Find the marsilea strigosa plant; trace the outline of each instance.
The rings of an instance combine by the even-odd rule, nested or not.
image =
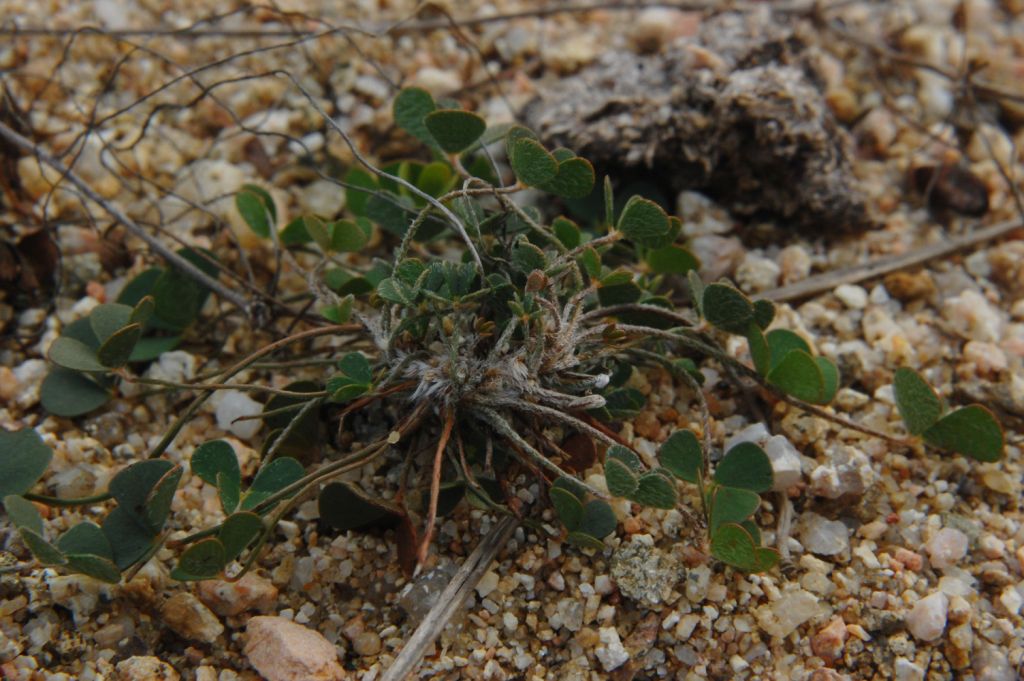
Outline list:
[[[145,458],[121,469],[101,495],[63,500],[35,492],[53,453],[33,429],[0,432],[0,497],[22,540],[39,562],[113,582],[144,565],[165,543],[180,550],[172,576],[183,581],[239,575],[258,559],[276,524],[301,501],[316,495],[321,522],[340,531],[395,526],[400,558],[410,572],[428,557],[436,521],[461,501],[532,522],[514,487],[517,476],[540,481],[572,544],[598,550],[618,522],[609,501],[615,496],[654,508],[674,509],[686,484],[694,487],[712,556],[742,571],[769,571],[780,559],[774,548],[764,547],[755,521],[761,494],[773,488],[773,464],[756,444],[733,446],[712,466],[714,446],[697,363],[716,362],[739,381],[753,381],[768,395],[822,415],[843,382],[835,366],[793,331],[772,327],[775,307],[765,300],[752,301],[728,282],[703,282],[681,236],[681,222],[648,198],[616,196],[608,179],[596,188],[593,166],[566,148],[549,149],[524,126],[488,126],[481,117],[415,88],[403,90],[394,101],[394,122],[424,146],[424,155],[377,168],[361,156],[340,182],[348,196],[345,216],[303,216],[279,226],[273,196],[260,186],[247,185],[235,196],[238,212],[252,230],[288,253],[312,255],[317,264],[307,275],[323,322],[267,345],[197,384],[175,384],[143,377],[145,364],[184,341],[209,292],[171,268],[148,270],[129,282],[117,302],[97,306],[86,319],[69,325],[48,351],[54,368],[43,390],[43,404],[51,413],[72,418],[102,407],[122,382],[193,392],[192,401]],[[267,434],[258,471],[246,480],[233,447],[223,440],[205,442],[190,457],[191,472],[216,489],[225,519],[196,533],[169,540],[168,516],[184,468],[168,459],[166,450],[210,395],[283,348],[308,348],[313,340],[333,337],[350,339],[321,377],[272,390],[261,384],[242,386],[268,394],[262,418]],[[933,448],[992,462],[1003,456],[1003,433],[991,413],[977,404],[949,411],[916,372],[898,368],[894,382],[896,401],[909,433]],[[677,430],[645,461],[611,426],[644,410],[646,397],[628,384],[632,372],[643,366],[661,366],[692,394],[700,432]],[[87,519],[55,537],[37,505],[80,506]],[[515,195],[528,189],[551,199],[546,206],[590,206],[584,226],[560,214],[520,204]],[[365,466],[391,470],[388,489],[370,490],[340,477]],[[723,340],[729,333],[747,339],[749,362],[725,352]],[[191,249],[182,253],[214,274],[215,254]],[[506,183],[491,151],[502,145],[515,180]],[[583,473],[600,464],[604,485]],[[369,421],[387,424],[366,437]],[[307,364],[325,367],[320,354]],[[309,454],[328,451],[320,462]]]

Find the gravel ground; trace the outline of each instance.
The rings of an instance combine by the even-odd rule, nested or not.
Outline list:
[[[601,551],[580,551],[563,541],[548,510],[542,532],[519,528],[422,665],[422,679],[963,679],[1011,681],[1024,661],[1024,529],[1020,424],[1024,415],[1024,245],[1020,230],[997,244],[780,306],[779,324],[806,334],[845,376],[837,411],[874,428],[901,435],[891,384],[895,367],[920,370],[949,402],[982,401],[1001,414],[1009,443],[1003,463],[982,464],[905,449],[778,403],[764,428],[746,417],[742,396],[722,387],[714,367],[705,367],[715,442],[757,440],[797,461],[789,486],[765,498],[757,520],[786,559],[769,574],[742,575],[709,559],[683,512],[622,507],[620,527]],[[278,8],[228,13],[196,29],[282,31],[275,36],[28,35],[0,40],[0,68],[11,99],[0,113],[5,124],[27,122],[49,151],[77,153],[74,168],[98,193],[167,235],[225,253],[237,238],[261,281],[272,254],[241,227],[229,195],[246,181],[266,185],[286,214],[339,211],[341,193],[296,161],[303,144],[316,158],[350,162],[350,152],[330,134],[298,86],[330,109],[368,152],[382,158],[400,153],[405,143],[391,129],[389,102],[397,82],[457,96],[498,122],[610,54],[662,54],[681,49],[713,64],[717,53],[692,42],[703,21],[701,14],[664,9],[577,12],[479,23],[453,32],[414,24],[390,36],[332,29],[357,22],[374,30],[414,13],[411,1],[318,3],[290,0]],[[736,217],[694,190],[681,191],[675,202],[707,276],[730,276],[751,295],[884,255],[903,253],[1017,216],[1022,157],[1022,100],[992,95],[1019,89],[1024,65],[1024,4],[1010,0],[906,0],[888,3],[851,2],[824,14],[842,33],[803,21],[798,27],[825,102],[851,147],[852,169],[873,227],[843,234],[824,224],[794,230],[782,219]],[[281,525],[276,543],[246,580],[185,585],[168,579],[173,553],[165,548],[129,582],[116,586],[33,566],[0,574],[0,676],[16,680],[167,679],[269,679],[379,679],[456,567],[498,519],[463,506],[439,527],[436,553],[418,579],[406,580],[398,566],[391,535],[320,535],[310,502]],[[33,158],[4,156],[0,235],[12,244],[45,222],[60,232],[62,288],[36,299],[6,287],[0,299],[0,425],[34,427],[56,452],[45,490],[62,498],[90,494],[160,437],[183,397],[125,393],[98,415],[72,421],[48,416],[38,403],[47,347],[65,326],[117,292],[152,256],[54,180]],[[184,29],[204,14],[190,3],[2,1],[3,24],[58,29],[95,25],[111,30],[159,26]],[[649,453],[677,427],[700,427],[690,396],[665,373],[653,370],[632,380],[648,397],[648,409],[619,433]],[[149,370],[182,379],[225,364],[268,339],[233,319],[211,322],[187,345]],[[226,424],[225,413],[250,408],[236,394],[212,401],[168,450],[170,460],[185,463],[197,443],[226,436],[249,473],[258,461],[262,433]],[[173,505],[173,525],[185,534],[219,519],[216,491],[186,471]],[[931,188],[931,210],[914,186],[915,169],[955,163],[965,173]],[[531,9],[530,2],[449,3],[460,19]],[[4,562],[16,565],[29,556],[4,517],[0,522]],[[966,64],[982,65],[977,99],[965,99],[957,76]],[[967,217],[960,196],[980,189],[989,199],[983,217]],[[52,510],[48,522],[62,530],[98,509]],[[428,7],[416,21],[445,23],[443,12]],[[541,495],[533,482],[522,479],[527,504]],[[286,292],[304,286],[294,275],[281,281]]]

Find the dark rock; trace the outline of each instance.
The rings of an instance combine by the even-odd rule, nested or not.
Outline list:
[[[698,35],[660,54],[645,56],[613,51],[589,68],[548,88],[524,110],[524,120],[550,145],[565,145],[615,177],[635,176],[641,167],[667,182],[670,190],[699,189],[718,199],[738,216],[771,216],[785,223],[822,228],[864,227],[868,224],[864,197],[852,170],[853,142],[826,105],[814,53],[801,36],[806,26],[784,22],[768,12],[724,13],[704,22]]]

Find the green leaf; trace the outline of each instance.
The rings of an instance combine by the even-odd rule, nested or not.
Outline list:
[[[379,188],[375,175],[357,167],[353,167],[345,174],[344,181],[346,188],[346,206],[355,216],[365,216],[367,204],[369,199]]]
[[[368,384],[372,382],[372,369],[370,364],[366,357],[360,352],[354,352],[344,355],[338,362],[338,367],[343,371],[345,375],[358,382]]]
[[[416,186],[422,191],[436,198],[441,196],[452,188],[457,180],[450,165],[445,162],[435,161],[424,166],[417,179]]]
[[[597,291],[599,301],[602,306],[607,307],[638,302],[643,297],[643,291],[636,283],[629,281],[625,282],[627,283],[607,285],[603,281]]]
[[[678,502],[678,494],[672,481],[664,475],[658,472],[649,472],[639,478],[637,488],[630,497],[634,501],[642,505],[662,509],[673,509]]]
[[[95,352],[81,341],[65,336],[59,336],[51,345],[48,352],[48,358],[55,364],[64,368],[76,371],[92,373],[99,373],[106,372],[107,368],[99,362]]]
[[[601,268],[601,258],[597,250],[592,247],[586,247],[581,253],[579,260],[583,268],[591,278],[596,278],[600,276]]]
[[[582,242],[582,234],[580,228],[571,220],[565,217],[559,216],[553,220],[551,227],[553,232],[558,239],[566,248],[573,249],[579,246]]]
[[[278,236],[280,243],[286,247],[299,246],[311,242],[313,239],[310,231],[307,227],[307,220],[318,219],[314,216],[303,215],[295,218],[288,223],[280,232]]]
[[[756,493],[769,491],[774,486],[774,475],[770,459],[758,445],[750,442],[743,442],[731,448],[715,468],[714,480],[721,485],[749,490]]]
[[[949,413],[923,433],[924,440],[935,447],[956,452],[983,462],[998,462],[1003,456],[1005,443],[1004,434],[1000,425],[990,410],[980,405],[974,404]]]
[[[337,252],[356,252],[362,249],[367,243],[369,238],[365,231],[354,222],[350,220],[340,220],[329,224],[330,240],[330,249]]]
[[[524,184],[531,186],[536,186],[554,179],[558,173],[559,163],[537,140],[529,137],[520,137],[507,141],[507,149],[509,162],[517,178]]]
[[[66,555],[68,568],[76,572],[80,572],[86,576],[107,584],[116,584],[121,581],[121,572],[111,559],[84,553],[70,553]]]
[[[427,114],[424,119],[425,126],[442,150],[449,153],[459,153],[469,148],[479,139],[486,129],[486,122],[482,117],[474,113],[457,109],[440,109]]]
[[[755,368],[759,374],[764,375],[771,369],[771,351],[766,338],[760,326],[756,322],[752,321],[748,323],[746,335],[751,356],[753,360]]]
[[[225,555],[225,562],[236,559],[245,549],[251,543],[266,529],[259,515],[249,512],[238,512],[230,515],[222,524],[218,534],[218,538],[224,547]]]
[[[695,434],[688,430],[680,430],[673,433],[661,446],[658,453],[659,462],[676,477],[687,482],[696,484],[702,475],[704,465],[702,448]]]
[[[118,506],[109,513],[104,520],[101,527],[108,539],[114,553],[114,561],[118,568],[123,570],[129,567],[147,555],[153,547],[155,537],[151,530],[145,526],[138,516],[123,506]]]
[[[605,408],[612,418],[630,418],[634,417],[642,410],[646,403],[646,398],[640,391],[633,388],[621,388],[604,395],[606,402]]]
[[[552,154],[560,163],[566,161],[576,158],[576,154],[570,149],[562,147],[559,147],[551,151]]]
[[[829,359],[821,356],[817,356],[813,359],[821,371],[823,378],[823,390],[822,403],[826,404],[832,401],[838,391],[840,378],[837,365]]]
[[[354,296],[350,294],[342,298],[341,302],[335,305],[329,305],[319,308],[318,311],[323,317],[335,324],[346,324],[351,318],[354,305]]]
[[[747,519],[738,524],[746,530],[751,536],[751,537],[755,546],[760,546],[762,543],[761,533],[759,529],[752,519]]]
[[[310,215],[303,218],[303,224],[307,233],[323,253],[331,251],[331,236],[326,222],[318,216]]]
[[[8,494],[2,500],[9,519],[15,527],[29,531],[41,536],[45,533],[42,518],[38,510],[32,502],[16,494]]]
[[[586,490],[574,477],[564,476],[555,480],[552,484],[552,489],[562,489],[574,495],[581,502],[586,498]]]
[[[604,465],[604,471],[608,490],[613,496],[629,498],[637,489],[639,483],[637,475],[633,472],[627,464],[616,458],[608,457]]]
[[[242,189],[235,195],[235,206],[244,221],[255,234],[265,238],[269,237],[273,225],[276,221],[276,209],[273,199],[267,191],[260,187],[253,185],[243,185]]]
[[[418,292],[399,280],[389,277],[380,282],[377,288],[377,294],[383,299],[389,302],[409,307],[414,305]]]
[[[730,523],[721,526],[712,534],[711,547],[712,555],[723,562],[743,571],[750,572],[757,572],[769,570],[779,562],[780,558],[778,552],[772,549],[757,546],[751,534],[742,525]]]
[[[776,312],[774,304],[767,300],[761,299],[753,302],[754,319],[757,324],[762,330],[767,329],[774,319]]]
[[[343,296],[351,294],[358,296],[368,293],[374,290],[374,286],[365,277],[354,276],[349,274],[340,268],[333,268],[327,270],[324,274],[324,284],[338,295]]]
[[[412,201],[407,197],[402,197],[382,190],[369,197],[366,208],[366,217],[379,225],[383,229],[393,235],[400,237],[404,237],[413,219],[414,210],[412,206]],[[422,241],[425,224],[421,229],[418,237]]]
[[[155,319],[162,323],[163,327],[175,331],[181,331],[195,320],[209,296],[209,289],[194,281],[190,276],[175,268],[168,268],[162,272],[152,285],[151,293],[155,300]],[[179,250],[178,254],[215,279],[218,275],[218,270],[215,264],[200,256],[199,252],[188,248]],[[212,257],[210,253],[204,251],[205,256]]]
[[[91,554],[66,554],[66,566],[76,572],[89,576],[106,583],[115,584],[121,580],[121,572],[111,559]]]
[[[109,338],[118,331],[132,322],[133,307],[116,303],[98,305],[91,311],[88,318],[91,327],[96,337],[101,343]]]
[[[535,270],[544,270],[547,264],[544,252],[538,247],[532,244],[523,237],[520,237],[513,248],[511,255],[512,262],[515,267],[522,272],[528,274]]]
[[[96,352],[96,356],[100,364],[109,368],[119,368],[128,362],[137,343],[141,339],[142,330],[141,323],[132,323],[111,334],[102,344]]]
[[[427,115],[435,111],[436,105],[431,95],[427,91],[420,88],[410,87],[400,91],[393,102],[392,111],[396,125],[428,145],[435,146],[436,142],[425,124],[425,119]]]
[[[754,320],[754,309],[752,303],[743,294],[733,287],[725,284],[713,283],[704,288],[701,308],[706,321],[727,332],[744,335],[750,322]]]
[[[691,300],[698,314],[702,317],[704,316],[703,305],[705,287],[697,270],[692,270],[686,274],[690,288]]]
[[[615,222],[614,197],[614,193],[610,177],[606,175],[603,181],[603,201],[605,225],[611,227]]]
[[[644,470],[643,464],[637,454],[625,446],[616,444],[609,447],[606,456],[607,460],[617,460],[625,465],[632,472],[641,474]]]
[[[371,385],[360,383],[353,383],[351,380],[344,377],[333,377],[327,380],[326,389],[331,394],[330,401],[337,403],[341,403],[349,401],[367,393],[371,389]]]
[[[145,512],[144,516],[146,521],[155,533],[159,533],[162,529],[170,512],[172,501],[183,472],[182,466],[176,465],[171,469],[155,484],[145,500]]]
[[[94,523],[85,521],[73,526],[58,538],[57,545],[60,550],[66,554],[89,554],[112,560],[114,555],[109,540],[100,527]]]
[[[669,217],[656,202],[634,195],[626,204],[617,224],[617,229],[629,239],[640,245],[649,245],[653,242],[658,242],[666,236],[670,229]]]
[[[823,404],[827,402],[825,377],[819,365],[812,356],[801,350],[791,350],[777,366],[772,369],[766,377],[767,382],[777,387],[786,393],[801,400],[814,404]]]
[[[42,518],[33,503],[18,495],[8,495],[3,498],[3,503],[9,519],[17,528],[20,536],[35,557],[44,565],[62,565],[67,561],[60,550],[44,538],[44,530]]]
[[[570,491],[564,488],[552,486],[549,492],[549,496],[557,514],[565,527],[571,531],[575,531],[579,526],[583,518],[584,510],[582,502]]]
[[[108,490],[122,508],[139,518],[145,518],[147,511],[147,502],[150,494],[173,469],[177,468],[180,474],[180,466],[175,466],[168,461],[160,459],[151,459],[134,463],[119,471],[109,483]]]
[[[222,440],[214,440],[202,444],[194,452],[190,460],[191,471],[204,481],[217,487],[223,509],[228,514],[232,513],[237,506],[240,494],[241,474],[236,454],[230,444]]]
[[[125,284],[118,296],[116,302],[133,307],[139,303],[143,298],[150,294],[154,284],[161,274],[163,270],[160,268],[152,267],[141,272]],[[69,329],[65,329],[64,334],[69,335]]]
[[[100,407],[110,399],[110,393],[85,374],[55,366],[45,378],[40,389],[40,400],[44,408],[53,415],[71,418],[83,415]]]
[[[329,526],[341,532],[360,529],[372,526],[391,527],[397,524],[406,514],[395,504],[368,496],[349,482],[332,482],[323,488],[318,499],[320,519]]]
[[[581,532],[575,531],[568,534],[567,539],[570,543],[580,548],[591,549],[597,551],[602,550],[605,546],[602,541],[588,534]]]
[[[249,510],[273,494],[296,482],[304,476],[305,472],[304,467],[296,459],[289,457],[282,457],[273,460],[261,467],[248,491],[243,498],[240,510]]]
[[[507,131],[505,135],[506,143],[507,147],[520,139],[526,138],[536,140],[537,138],[536,134],[531,130],[521,125],[512,125]]]
[[[739,523],[748,518],[756,511],[760,504],[760,498],[757,493],[744,489],[722,486],[714,490],[711,504],[710,527],[713,532],[724,523]]]
[[[16,431],[10,431],[0,428],[0,497],[11,495],[19,495],[29,491],[40,479],[48,467],[53,455],[52,450],[43,441],[41,437],[34,429],[26,427]]]
[[[43,565],[65,565],[67,560],[63,553],[52,544],[44,539],[41,535],[25,529],[19,529],[19,534],[26,545],[30,550],[34,557]]]
[[[150,295],[146,295],[138,302],[132,310],[129,321],[133,323],[138,323],[144,327],[152,317],[155,312],[155,299]]]
[[[810,355],[812,354],[810,346],[803,338],[794,332],[787,329],[774,329],[766,334],[765,338],[770,351],[770,361],[768,369],[762,373],[767,373],[779,365],[791,350],[800,350]]]
[[[136,344],[129,359],[130,363],[148,362],[158,358],[164,353],[174,350],[182,341],[182,336],[177,335],[173,336],[147,337],[141,338]]]
[[[219,575],[227,562],[226,554],[224,545],[216,538],[207,538],[188,547],[181,555],[177,564],[170,574],[171,578],[181,581],[194,581],[214,578]]]
[[[898,368],[895,373],[893,385],[896,405],[909,433],[913,435],[920,435],[937,423],[943,411],[941,402],[935,392],[921,376],[911,369],[905,368]]]
[[[578,528],[579,532],[598,539],[602,539],[613,532],[617,524],[617,520],[611,507],[606,501],[595,499],[585,503],[583,517]]]
[[[679,246],[671,245],[651,251],[647,254],[646,261],[652,272],[659,274],[683,274],[699,268],[700,264],[697,258],[688,250]]]
[[[595,179],[593,167],[590,162],[581,158],[576,157],[565,160],[560,160],[557,174],[554,178],[536,186],[544,191],[566,198],[582,198],[588,196],[593,190]]]

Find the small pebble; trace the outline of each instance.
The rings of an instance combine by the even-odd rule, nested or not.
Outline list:
[[[906,617],[907,628],[914,637],[922,641],[933,641],[941,637],[946,626],[949,601],[947,595],[941,592],[934,592],[916,602]]]
[[[835,289],[834,293],[839,300],[849,308],[858,310],[863,309],[868,305],[868,295],[866,290],[862,287],[856,285],[846,284],[842,284]]]
[[[184,638],[209,643],[213,642],[224,632],[224,627],[219,620],[202,602],[189,592],[179,592],[170,598],[164,605],[161,612],[164,621],[173,630]]]
[[[940,570],[956,564],[966,554],[968,546],[968,537],[962,532],[954,528],[943,528],[936,533],[926,545],[932,567]]]
[[[615,627],[603,627],[599,629],[600,644],[594,652],[606,672],[610,672],[618,668],[628,661],[630,656],[624,647]]]
[[[819,555],[830,556],[838,554],[849,547],[849,530],[840,520],[832,521],[812,512],[802,514],[800,521],[800,541],[808,551]]]
[[[248,610],[268,611],[273,609],[278,597],[278,590],[269,579],[250,571],[234,582],[219,580],[206,580],[199,583],[198,590],[199,598],[219,616],[232,616]]]
[[[241,439],[246,440],[253,437],[260,429],[261,419],[235,420],[241,417],[256,416],[262,412],[263,405],[255,401],[245,393],[235,390],[225,390],[219,394],[219,400],[216,407],[217,426],[222,430],[233,434]]]
[[[281,617],[267,616],[255,616],[248,621],[246,631],[246,641],[244,652],[250,664],[268,681],[340,681],[347,676],[338,661],[335,647],[318,632]]]
[[[381,638],[376,632],[369,630],[365,630],[355,636],[352,640],[353,651],[357,654],[363,656],[372,656],[376,655],[380,652],[382,645]]]
[[[181,677],[177,671],[167,663],[153,656],[132,656],[118,663],[116,669],[118,681],[179,681]]]

